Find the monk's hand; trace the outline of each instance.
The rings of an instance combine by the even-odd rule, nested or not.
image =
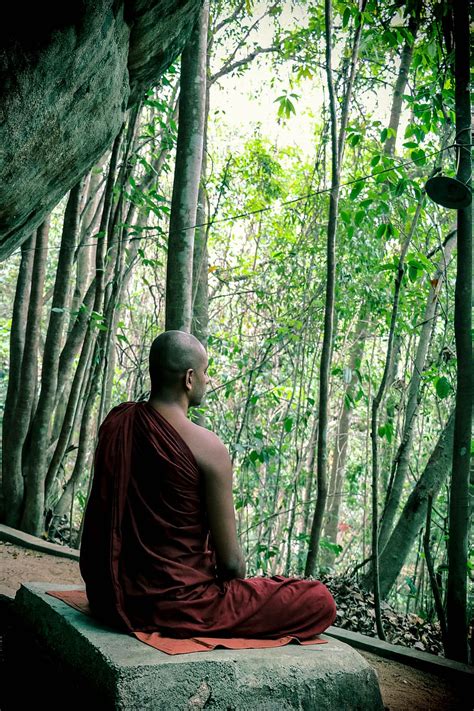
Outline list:
[[[217,577],[223,581],[227,580],[231,580],[237,578],[245,578],[246,572],[246,563],[243,554],[241,554],[235,564],[231,565],[224,565],[218,562],[217,567]]]

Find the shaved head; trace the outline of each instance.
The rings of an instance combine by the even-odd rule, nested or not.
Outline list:
[[[190,369],[197,370],[207,361],[207,354],[205,349],[198,339],[191,334],[177,330],[171,330],[161,333],[152,343],[149,355],[149,366],[152,395],[167,390],[179,390],[186,372]]]

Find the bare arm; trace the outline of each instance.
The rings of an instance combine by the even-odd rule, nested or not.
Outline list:
[[[218,576],[223,579],[244,578],[246,573],[246,565],[237,534],[235,509],[233,500],[232,483],[233,478],[231,461],[227,449],[215,435],[209,432],[209,445],[205,459],[201,464],[204,475],[207,511],[212,539],[215,547]]]

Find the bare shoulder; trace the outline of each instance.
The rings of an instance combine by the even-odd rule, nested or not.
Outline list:
[[[200,468],[207,470],[211,470],[215,468],[221,468],[230,464],[230,458],[227,448],[218,436],[213,432],[190,421],[186,429],[186,440],[188,445],[193,453]]]

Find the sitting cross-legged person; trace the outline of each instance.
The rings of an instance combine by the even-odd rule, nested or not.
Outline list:
[[[104,622],[125,631],[161,632],[164,636],[183,638],[195,636],[264,638],[273,639],[292,634],[303,641],[322,633],[334,622],[336,611],[334,599],[323,582],[275,575],[246,578],[246,566],[238,539],[232,491],[232,465],[227,449],[216,435],[188,419],[188,409],[201,403],[206,391],[208,360],[206,350],[194,336],[181,331],[165,331],[152,342],[149,357],[152,390],[148,401],[122,403],[112,409],[100,426],[94,464],[92,487],[85,514],[80,556],[80,567],[91,611]]]

